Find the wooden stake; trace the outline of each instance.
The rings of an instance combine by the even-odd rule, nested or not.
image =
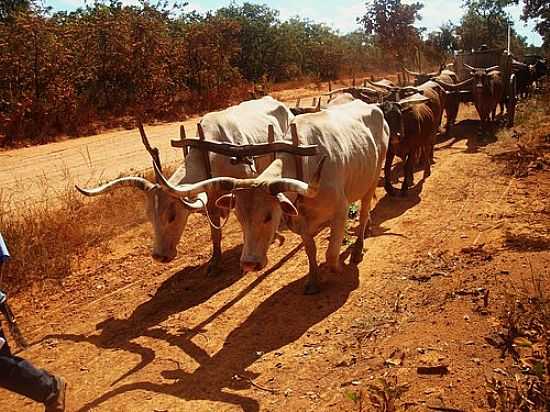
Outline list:
[[[180,140],[183,141],[186,139],[186,132],[184,124],[180,125]],[[184,160],[187,155],[188,153],[188,147],[184,145],[183,150]]]
[[[207,150],[201,150],[203,157],[203,161],[205,168],[206,173],[207,175],[207,179],[208,179],[212,178],[211,167],[210,163],[209,154]],[[197,125],[197,132],[200,140],[204,141],[205,139],[204,132],[201,124],[199,122]]]
[[[303,168],[302,157],[297,155],[295,155],[296,173],[298,181],[299,180],[303,181]],[[294,146],[298,146],[299,144],[299,137],[297,131],[296,125],[295,123],[291,123],[290,128],[291,126],[291,130],[292,142]]]

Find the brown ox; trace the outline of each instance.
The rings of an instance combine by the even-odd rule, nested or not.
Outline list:
[[[464,64],[469,70],[472,77],[458,84],[453,85],[441,80],[435,80],[448,91],[471,90],[474,103],[481,120],[483,128],[490,120],[495,120],[497,106],[502,103],[504,95],[504,85],[501,71],[498,66],[486,68],[475,68]]]
[[[450,84],[458,84],[458,79],[456,74],[454,71],[444,68],[446,65],[442,65],[438,71],[430,73],[426,73],[414,72],[404,68],[407,73],[415,77],[414,85],[418,86],[432,80],[438,80]],[[457,116],[461,99],[459,94],[452,93],[447,95],[444,106],[446,117],[445,133],[448,134],[456,121]]]
[[[416,156],[424,159],[424,179],[431,174],[431,161],[433,154],[433,146],[436,142],[436,135],[441,121],[442,105],[441,96],[445,96],[442,89],[436,85],[431,87],[424,86],[424,95],[416,95],[398,102],[384,102],[381,107],[390,129],[390,143],[386,157],[384,186],[388,194],[394,195],[394,189],[391,183],[391,166],[396,155],[404,161],[404,178],[401,190],[401,195],[406,195],[408,189],[413,183],[413,170]]]

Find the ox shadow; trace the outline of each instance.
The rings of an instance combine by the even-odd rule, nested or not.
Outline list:
[[[303,296],[303,279],[296,280],[276,292],[258,306],[245,321],[230,333],[219,351],[211,356],[188,340],[187,334],[175,335],[158,328],[148,334],[176,346],[196,360],[199,365],[191,374],[179,368],[161,371],[162,378],[176,380],[172,383],[156,383],[145,381],[124,384],[109,391],[80,408],[79,411],[90,410],[117,396],[133,391],[145,391],[168,395],[186,400],[206,400],[236,405],[247,411],[260,411],[260,405],[256,399],[225,391],[227,389],[234,391],[250,389],[252,380],[258,376],[246,370],[258,359],[257,352],[266,353],[271,352],[297,340],[313,326],[320,322],[343,306],[348,299],[350,293],[358,287],[359,281],[358,270],[356,266],[346,265],[342,274],[335,276],[325,276],[321,293],[313,296]],[[302,247],[298,246],[289,254],[294,254]],[[245,378],[240,380],[233,379],[236,374]],[[157,301],[156,295],[151,301]]]
[[[438,140],[439,145],[435,149],[436,151],[451,148],[457,143],[463,140],[466,140],[466,153],[477,153],[481,147],[485,147],[489,144],[494,143],[497,139],[496,135],[502,128],[501,121],[492,122],[483,129],[480,120],[472,119],[465,119],[454,125],[449,134],[443,139]]]
[[[423,177],[418,183],[409,189],[406,196],[391,196],[386,193],[384,197],[379,200],[371,211],[371,219],[369,224],[368,237],[375,237],[384,235],[403,236],[403,235],[389,232],[389,228],[383,226],[383,223],[400,216],[420,203],[421,199],[420,195],[422,191],[425,180]]]
[[[166,320],[173,314],[183,312],[206,301],[219,292],[229,287],[242,277],[239,262],[242,246],[237,246],[222,253],[222,261],[226,270],[220,276],[212,277],[205,276],[207,264],[185,267],[163,282],[156,292],[153,298],[137,307],[128,319],[121,319],[109,318],[96,325],[96,330],[100,331],[99,335],[57,334],[46,335],[41,341],[52,338],[80,343],[84,342],[92,344],[99,348],[106,349],[121,349],[139,355],[141,360],[135,367],[125,373],[111,384],[115,384],[150,364],[155,358],[154,351],[131,341],[141,336],[152,336],[151,329]]]

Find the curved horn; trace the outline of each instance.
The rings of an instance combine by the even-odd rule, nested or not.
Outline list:
[[[197,183],[192,184],[174,185],[168,181],[162,173],[158,170],[158,166],[154,163],[155,171],[159,174],[160,184],[170,192],[178,197],[196,197],[201,193],[213,190],[226,191],[230,191],[235,188],[240,179],[236,179],[227,177],[220,177],[208,179]]]
[[[81,188],[77,185],[74,186],[80,193],[86,196],[95,196],[103,194],[118,188],[129,187],[136,188],[143,191],[148,191],[155,187],[156,185],[141,177],[122,177],[114,180],[110,182],[92,189],[87,189]]]
[[[269,183],[268,187],[271,194],[275,196],[279,193],[286,192],[295,192],[305,197],[313,198],[317,196],[319,189],[322,169],[327,156],[323,156],[318,165],[315,173],[309,184],[306,183],[300,180],[289,178],[281,178],[275,179]]]
[[[445,82],[445,81],[438,79],[434,79],[434,81],[444,88],[447,91],[459,91],[461,90],[467,85],[473,81],[473,78],[469,78],[457,84],[450,84]]]
[[[420,76],[424,73],[416,72],[409,70],[404,66],[403,65],[403,70],[408,74],[416,77]]]
[[[444,65],[440,65],[439,70],[435,72],[429,73],[426,75],[430,77],[435,77],[440,75],[443,70],[445,66]]]
[[[500,66],[496,65],[497,66],[492,66],[488,68],[486,68],[484,69],[486,73],[487,73],[494,70],[500,70]]]
[[[464,67],[465,67],[471,71],[476,71],[477,69],[473,67],[468,65],[469,64],[463,63]]]
[[[375,87],[376,88],[382,88],[387,90],[391,90],[395,88],[394,87],[377,83],[367,79],[366,82],[371,85]]]
[[[341,89],[332,90],[328,92],[322,94],[328,96],[332,96],[332,95],[337,93],[344,92],[346,90],[348,90],[348,88],[339,88]]]
[[[378,94],[382,91],[367,87],[356,87],[355,89],[359,90],[360,91],[372,94]]]

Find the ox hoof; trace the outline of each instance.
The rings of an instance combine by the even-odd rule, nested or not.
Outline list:
[[[364,255],[362,248],[359,250],[360,249],[355,249],[352,251],[351,258],[351,263],[355,264],[356,265],[362,262]]]
[[[386,185],[384,186],[386,193],[390,196],[395,196],[395,191],[393,187],[391,186]]]
[[[210,277],[215,277],[219,275],[221,273],[219,261],[210,261],[207,267],[207,276]]]
[[[304,290],[304,294],[307,295],[312,295],[320,293],[320,289],[317,283],[314,283],[308,282],[305,287]]]

